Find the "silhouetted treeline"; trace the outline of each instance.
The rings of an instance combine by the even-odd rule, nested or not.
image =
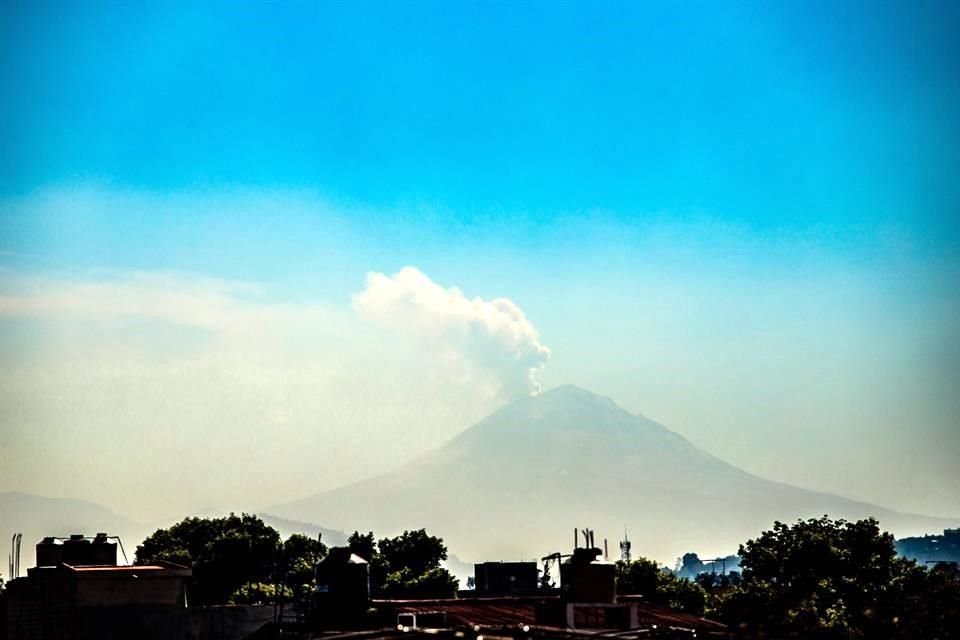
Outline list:
[[[779,523],[739,548],[741,573],[701,574],[697,580],[687,580],[645,558],[617,564],[618,592],[643,595],[650,602],[723,621],[744,638],[805,638],[821,640],[948,640],[960,638],[960,572],[953,563],[927,567],[897,555],[892,535],[881,532],[875,519],[851,522],[824,517],[789,524]],[[193,567],[192,603],[296,601],[313,589],[313,567],[328,551],[320,541],[297,534],[283,542],[277,532],[253,515],[231,515],[220,519],[189,518],[149,536],[137,549],[138,564],[166,560]],[[439,597],[456,595],[458,580],[440,565],[448,553],[443,541],[421,529],[392,538],[376,539],[373,533],[354,532],[347,541],[351,551],[369,562],[372,595],[384,597]]]
[[[327,547],[318,540],[296,533],[283,542],[279,533],[255,515],[231,515],[219,518],[187,518],[165,529],[159,529],[141,543],[136,550],[136,564],[145,564],[166,561],[193,568],[190,601],[196,604],[249,603],[286,601],[301,602],[314,588],[314,566],[327,554]],[[404,532],[401,536],[376,540],[372,532],[365,534],[354,532],[349,539],[350,549],[370,563],[372,594],[386,597],[451,596],[456,594],[458,580],[439,564],[447,558],[447,549],[441,538],[431,536],[422,530]]]

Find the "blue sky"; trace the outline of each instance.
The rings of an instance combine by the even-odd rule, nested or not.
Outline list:
[[[18,194],[51,182],[92,180],[157,189],[202,185],[263,185],[320,188],[327,194],[377,205],[425,201],[450,206],[465,222],[498,209],[522,210],[541,223],[560,212],[602,207],[629,216],[652,210],[705,210],[757,226],[885,220],[921,220],[933,230],[951,228],[949,206],[956,202],[958,60],[956,4],[904,3],[770,3],[601,3],[597,8],[565,3],[316,3],[236,6],[225,3],[140,3],[24,3],[8,8],[3,31],[2,189]]]
[[[436,282],[487,299],[507,296],[524,310],[552,351],[544,383],[577,382],[663,421],[705,447],[760,474],[907,508],[957,514],[955,457],[960,410],[955,395],[960,227],[960,8],[955,2],[453,3],[12,3],[4,7],[0,28],[0,257],[5,289],[30,297],[69,282],[120,281],[121,291],[141,301],[163,289],[141,274],[179,274],[171,285],[196,294],[196,280],[256,283],[257,303],[323,305],[345,317],[369,270],[389,274],[413,264]],[[16,348],[18,362],[52,356],[46,322],[17,310],[0,325],[3,346],[11,350],[28,325],[42,337]],[[425,442],[468,425],[450,422],[459,404],[438,412]],[[883,480],[883,467],[902,463],[918,476],[916,487]],[[136,329],[152,344],[184,344],[152,325]],[[490,404],[474,398],[460,413],[478,418]],[[55,432],[51,415],[32,416],[40,433]],[[822,442],[840,432],[836,448],[822,455]],[[62,492],[53,481],[37,481],[37,491]],[[22,452],[37,444],[19,426]],[[105,383],[98,389],[107,403],[115,387]]]

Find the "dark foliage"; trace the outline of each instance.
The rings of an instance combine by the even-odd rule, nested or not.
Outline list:
[[[136,563],[141,565],[165,561],[191,567],[193,571],[190,599],[193,604],[225,604],[243,585],[276,582],[282,565],[283,553],[279,533],[254,515],[231,515],[220,518],[188,518],[166,529],[159,529],[141,543],[136,550]]]
[[[314,585],[314,567],[327,554],[327,547],[319,540],[300,534],[293,534],[283,543],[280,556],[280,567],[281,581],[289,590],[293,598],[298,600],[308,596]]]
[[[618,593],[643,595],[647,601],[670,607],[677,610],[699,615],[703,615],[706,605],[706,592],[697,583],[678,577],[668,570],[659,566],[653,561],[640,557],[627,564],[619,560],[616,565]]]
[[[679,560],[676,574],[680,577],[693,579],[706,570],[705,565],[700,559],[697,553],[685,553]]]
[[[375,537],[373,533],[361,534],[355,530],[348,538],[347,544],[351,552],[370,562],[377,554],[377,547]]]
[[[893,537],[880,531],[877,521],[869,519],[856,522],[834,521],[825,516],[789,525],[777,522],[774,528],[742,546],[742,582],[738,587],[718,592],[715,599],[716,614],[749,637],[878,640],[937,638],[944,640],[957,638],[958,607],[960,603],[960,580],[955,567],[944,567],[929,571],[911,561],[896,556]]]
[[[391,569],[396,570],[404,569],[408,570],[413,574],[419,575],[439,567],[441,562],[447,559],[447,549],[440,538],[428,535],[424,529],[412,531],[406,531],[400,536],[393,538],[384,538],[378,541],[378,547],[380,555]]]
[[[710,594],[714,593],[719,589],[724,589],[740,585],[742,580],[740,572],[735,571],[731,571],[726,574],[718,573],[706,572],[698,574],[695,581]]]
[[[371,588],[373,594],[384,597],[446,597],[455,595],[458,587],[458,580],[439,564],[447,558],[447,549],[441,538],[428,535],[424,529],[405,532],[401,535],[393,538],[383,538],[376,542],[373,533],[361,534],[355,531],[348,539],[348,545],[352,552],[370,562]]]

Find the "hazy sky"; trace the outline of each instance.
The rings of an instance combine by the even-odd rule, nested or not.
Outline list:
[[[960,516],[960,69],[960,4],[941,2],[834,3],[154,3],[6,3],[0,24],[0,489],[95,500],[144,521],[206,508],[248,508],[282,502],[394,466],[443,441],[534,384],[577,383],[667,425],[719,457],[769,478],[919,512]]]

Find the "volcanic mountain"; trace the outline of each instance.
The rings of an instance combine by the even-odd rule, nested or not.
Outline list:
[[[826,514],[849,519],[875,516],[884,528],[902,536],[956,525],[949,520],[901,513],[832,495],[805,490],[754,476],[709,454],[660,424],[622,409],[611,400],[574,386],[564,386],[505,406],[434,451],[383,475],[266,510],[280,516],[319,522],[346,530],[371,530],[380,535],[421,527],[443,537],[460,556],[478,560],[528,558],[571,547],[573,527],[590,527],[614,543],[628,529],[635,553],[667,561],[686,551],[728,552],[774,523]]]

